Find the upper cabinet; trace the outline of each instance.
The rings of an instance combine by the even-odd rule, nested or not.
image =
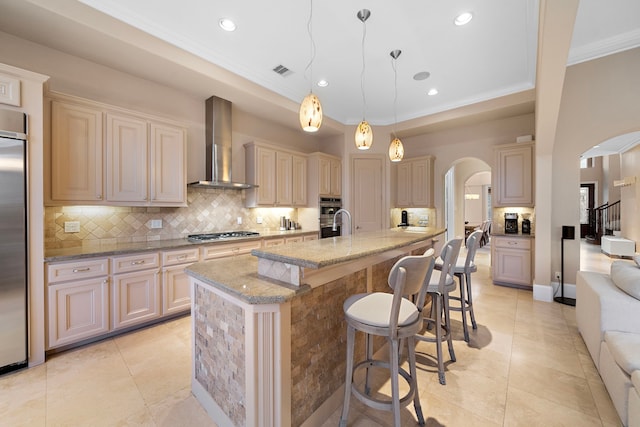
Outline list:
[[[411,159],[406,159],[396,164],[396,207],[433,207],[433,170],[434,160],[433,156],[425,156]]]
[[[340,158],[322,153],[316,152],[309,155],[309,196],[317,204],[319,197],[341,197],[342,193],[342,163]]]
[[[103,184],[103,114],[101,110],[87,106],[55,101],[52,103],[51,116],[52,124],[50,150],[50,197],[52,201],[79,202],[100,202],[104,201]]]
[[[246,207],[271,206],[288,206],[295,207],[307,205],[307,157],[303,154],[297,153],[261,143],[252,142],[245,145],[246,176],[247,182],[259,187],[246,190]]]
[[[51,143],[48,151],[49,163],[48,173],[51,177],[47,200],[48,205],[79,204],[99,204],[121,206],[186,206],[186,130],[178,125],[149,116],[125,111],[101,104],[83,100],[56,100],[51,102]]]
[[[502,145],[495,147],[495,161],[493,173],[492,196],[493,206],[500,207],[534,207],[534,180],[533,176],[534,166],[534,148],[535,146],[533,142]]]

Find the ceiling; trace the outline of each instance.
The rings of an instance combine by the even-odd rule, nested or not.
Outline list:
[[[275,117],[293,127],[297,127],[297,106],[310,90],[319,95],[328,127],[357,124],[364,117],[373,125],[389,125],[533,89],[535,85],[538,15],[538,0],[428,1],[420,0],[314,1],[311,25],[315,56],[311,66],[312,44],[308,32],[310,1],[292,0],[180,0],[0,0],[0,28],[5,32],[145,78],[174,86],[204,99],[213,94],[226,98],[248,111]],[[640,0],[581,0],[568,61],[569,65],[640,45]],[[396,62],[398,103],[394,103],[394,73],[390,52],[395,49],[403,50]],[[473,20],[465,26],[454,26],[454,17],[465,10],[473,13]],[[222,17],[232,18],[237,24],[236,32],[224,32],[217,24]],[[371,17],[364,24],[355,16],[362,7],[371,10]],[[272,70],[280,64],[292,71],[283,77]],[[426,80],[414,80],[414,74],[425,71],[431,74]],[[317,87],[314,82],[322,78],[329,82],[328,87]],[[432,87],[440,92],[433,97],[426,94]],[[363,103],[361,84],[363,75],[365,99]]]

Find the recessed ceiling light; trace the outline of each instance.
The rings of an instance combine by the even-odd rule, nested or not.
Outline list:
[[[219,20],[219,25],[222,29],[226,31],[231,32],[236,30],[236,25],[231,19],[227,18],[223,18]]]
[[[329,83],[327,83],[329,82],[323,79],[322,79],[318,81],[317,84],[320,87],[327,87]]]
[[[429,90],[427,94],[430,96],[434,96],[434,95],[438,94],[438,90],[435,88],[433,88]]]
[[[430,73],[426,71],[416,73],[413,77],[413,79],[417,81],[424,80],[430,77]]]
[[[454,23],[458,26],[462,26],[467,24],[472,20],[473,16],[471,12],[463,12],[454,19]]]

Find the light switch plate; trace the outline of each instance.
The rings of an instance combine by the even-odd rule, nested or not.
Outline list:
[[[64,224],[64,232],[67,233],[76,233],[80,231],[80,222],[78,221],[65,221]]]
[[[152,219],[150,222],[150,228],[153,229],[157,229],[162,228],[162,219]]]

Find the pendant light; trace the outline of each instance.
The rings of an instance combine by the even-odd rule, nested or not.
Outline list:
[[[364,45],[366,33],[366,20],[370,17],[371,13],[368,9],[362,9],[357,14],[358,19],[363,23],[362,50],[362,61],[361,84],[361,88],[363,103],[363,119],[358,126],[355,133],[355,144],[358,149],[362,150],[366,150],[371,147],[373,140],[373,133],[369,124],[365,119],[365,112],[366,106],[364,84],[365,66],[364,49]]]
[[[323,117],[321,104],[319,99],[312,91],[313,80],[312,75],[312,64],[315,57],[315,46],[312,35],[313,0],[310,0],[310,12],[307,26],[311,47],[311,56],[310,61],[306,68],[310,70],[310,92],[303,100],[300,106],[299,114],[299,118],[302,129],[307,132],[314,132],[318,131],[322,123],[322,119]]]
[[[394,50],[389,54],[392,58],[392,65],[394,72],[394,125],[393,132],[394,138],[391,142],[389,148],[389,157],[392,162],[397,162],[401,161],[404,155],[404,148],[401,140],[397,137],[395,128],[397,124],[397,76],[396,59],[401,55],[401,50]]]

